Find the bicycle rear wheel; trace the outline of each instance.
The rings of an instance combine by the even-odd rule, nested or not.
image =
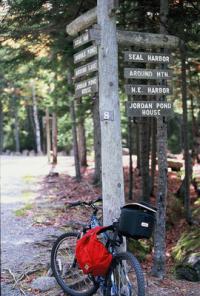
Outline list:
[[[96,292],[98,288],[98,284],[95,282],[94,278],[84,274],[79,268],[75,258],[75,250],[78,233],[65,233],[58,238],[54,244],[51,254],[51,265],[52,271],[58,283],[62,288],[68,295],[75,296],[87,296],[92,295]]]
[[[106,291],[105,295],[108,296],[145,296],[145,284],[143,272],[141,267],[138,261],[131,253],[127,252],[123,252],[116,255],[113,260],[106,281]]]

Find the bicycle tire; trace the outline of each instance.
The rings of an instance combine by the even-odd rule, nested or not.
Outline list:
[[[76,240],[77,242],[78,233],[72,232],[70,233],[66,233],[60,236],[55,242],[52,249],[51,254],[51,267],[53,274],[56,279],[58,283],[65,292],[72,296],[88,296],[92,295],[96,292],[99,287],[97,283],[90,277],[84,274],[78,267],[77,263],[73,266],[72,262],[74,259]],[[69,258],[67,258],[68,253],[71,247],[71,255],[69,252]],[[84,284],[88,284],[88,287],[84,287],[83,283]],[[76,277],[77,278],[73,279],[73,272]],[[66,254],[66,260],[64,258]],[[61,261],[62,258],[62,263]]]
[[[110,295],[119,296],[133,296],[131,295],[138,296],[145,296],[145,282],[143,272],[139,262],[138,261],[130,252],[121,252],[123,253],[119,253],[114,256],[113,261],[110,267],[109,272],[106,278],[106,289],[105,296],[112,296]],[[129,266],[126,268],[131,270],[128,270],[132,272],[128,275],[127,270],[124,278],[127,280],[127,284],[123,283],[123,286],[121,286],[120,281],[122,281],[122,278],[121,271],[117,270],[118,267],[124,266],[122,262],[123,262],[126,261],[126,266]],[[116,292],[112,290],[112,294],[111,291],[111,287],[115,281],[117,282],[114,284],[119,286],[118,287],[116,286]]]

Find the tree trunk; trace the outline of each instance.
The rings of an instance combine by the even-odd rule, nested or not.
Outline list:
[[[15,149],[16,153],[20,153],[20,143],[19,128],[19,124],[18,113],[17,100],[16,102],[17,98],[15,94],[13,96],[12,108],[14,121],[14,131],[15,145]]]
[[[0,102],[0,156],[3,152],[3,107],[1,99]]]
[[[81,113],[80,116],[77,126],[78,145],[79,150],[79,154],[80,164],[82,167],[86,167],[87,165],[87,152],[86,141],[85,130],[84,121],[84,117]],[[78,104],[79,105],[81,106],[81,99],[80,97]]]
[[[122,154],[121,132],[118,87],[118,52],[116,30],[116,19],[113,14],[115,1],[111,0],[97,0],[97,14],[98,24],[101,30],[101,42],[98,48],[99,50],[98,56],[99,64],[99,94],[101,125],[101,136],[102,144],[101,148],[102,164],[102,182],[103,204],[103,220],[105,226],[111,224],[114,218],[119,217],[120,213],[120,208],[124,203],[124,182],[123,177]]]
[[[188,125],[187,104],[187,91],[186,70],[186,50],[184,45],[181,49],[181,58],[182,88],[182,94],[183,114],[183,140],[184,150],[185,170],[185,178],[184,186],[185,184],[184,197],[184,201],[185,217],[187,222],[191,224],[192,216],[191,218],[190,199],[190,174],[189,155],[189,151],[188,130]]]
[[[192,157],[195,161],[196,159],[199,164],[200,162],[200,149],[199,145],[200,133],[198,125],[194,112],[195,111],[194,100],[195,97],[192,93],[190,96],[191,103],[191,107],[192,125],[192,144],[193,142],[192,149]],[[189,71],[190,85],[192,85],[192,76],[190,67],[189,66]],[[200,92],[200,88],[199,86],[199,90]]]
[[[74,101],[71,102],[70,111],[72,123],[72,127],[73,145],[74,155],[75,165],[76,177],[77,181],[80,181],[81,179],[80,164],[79,160],[78,145],[77,137],[76,120],[75,109],[74,105]]]
[[[46,147],[47,151],[48,163],[50,163],[51,159],[51,143],[50,128],[50,123],[49,112],[49,108],[46,108]]]
[[[93,126],[94,144],[94,150],[95,156],[94,154],[95,160],[95,169],[93,179],[94,184],[101,184],[101,129],[100,125],[99,106],[99,97],[100,96],[96,95],[93,104]]]
[[[155,180],[156,164],[156,119],[154,118],[152,118],[151,123],[151,133],[152,137],[151,154],[151,194],[154,195],[154,184]]]
[[[132,121],[129,117],[128,122],[128,136],[129,152],[129,189],[128,198],[129,200],[133,200],[133,162],[132,158],[133,150],[133,126]]]
[[[142,179],[142,201],[149,202],[150,196],[150,185],[149,166],[149,123],[148,125],[149,118],[142,118],[142,121],[140,125],[140,171]]]
[[[35,127],[35,131],[36,141],[37,152],[38,154],[42,154],[41,143],[41,134],[39,121],[38,114],[37,104],[37,100],[35,92],[35,82],[33,81],[31,82],[32,92],[33,108],[33,115]]]
[[[53,156],[52,162],[53,164],[57,164],[57,117],[56,112],[53,112],[52,115],[52,149],[53,153],[52,158]]]
[[[138,123],[136,127],[136,142],[137,158],[137,168],[139,171],[140,173],[140,123]]]
[[[166,154],[167,146],[167,124],[164,118],[161,117],[157,119],[157,145],[158,165],[158,169],[159,173],[158,178],[158,189],[156,203],[157,201],[157,216],[154,235],[154,248],[153,267],[152,272],[155,277],[163,278],[165,274],[166,252],[165,236],[166,234],[166,210],[167,188],[167,158]],[[167,34],[165,26],[167,22],[168,8],[168,0],[160,0],[160,34]],[[161,64],[161,68],[165,69],[165,66]],[[165,85],[164,80],[160,84]],[[160,52],[164,52],[163,48]],[[166,99],[163,96],[162,100]]]

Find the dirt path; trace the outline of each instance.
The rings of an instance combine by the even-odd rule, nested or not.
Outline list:
[[[1,236],[2,244],[2,296],[17,296],[22,295],[31,296],[35,295],[46,296],[57,296],[64,295],[57,286],[52,290],[45,292],[34,291],[30,288],[33,278],[46,275],[49,269],[50,254],[52,243],[60,233],[59,227],[55,227],[56,221],[54,221],[53,227],[51,222],[56,218],[60,224],[60,217],[65,224],[70,215],[63,211],[63,200],[58,196],[64,194],[65,198],[70,200],[77,196],[85,191],[82,197],[88,198],[88,185],[83,182],[78,185],[73,183],[71,178],[61,174],[64,173],[74,177],[74,172],[73,159],[70,157],[60,157],[58,161],[58,165],[55,170],[59,173],[59,177],[53,180],[49,179],[42,184],[40,183],[51,170],[51,166],[47,165],[47,161],[46,157],[1,157],[1,214],[2,232]],[[191,283],[184,281],[178,281],[173,278],[167,278],[162,281],[146,275],[146,286],[147,296],[199,296],[199,283]],[[24,278],[30,280],[24,287]],[[37,191],[43,187],[43,192]],[[92,191],[91,196],[95,195]]]
[[[44,246],[44,242],[52,241],[55,235],[60,234],[53,227],[33,227],[33,220],[31,215],[23,217],[25,211],[32,210],[37,195],[38,183],[42,178],[48,174],[52,167],[47,164],[47,157],[1,157],[1,216],[2,230],[1,234],[2,252],[2,296],[9,296],[22,295],[18,288],[13,289],[13,285],[8,283],[13,281],[24,274],[29,274],[31,271],[39,269],[45,269],[49,267],[49,254]],[[59,159],[60,164],[56,170],[64,173],[67,163],[70,169],[68,171],[73,175],[73,168],[70,159]]]

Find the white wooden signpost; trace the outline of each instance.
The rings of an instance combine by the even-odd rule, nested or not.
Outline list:
[[[143,49],[150,48],[158,49],[163,48],[171,49],[179,47],[179,39],[173,36],[164,34],[156,34],[116,30],[115,6],[117,2],[113,0],[97,0],[97,8],[92,9],[80,16],[67,26],[67,33],[72,36],[75,36],[74,45],[75,49],[88,43],[93,40],[93,45],[83,49],[74,55],[74,60],[75,64],[84,62],[94,56],[98,53],[98,60],[90,62],[75,69],[74,75],[75,80],[84,79],[75,83],[75,97],[91,94],[97,92],[99,93],[100,115],[101,121],[102,153],[102,187],[104,224],[110,224],[113,218],[119,217],[120,207],[124,202],[124,188],[122,158],[121,133],[118,87],[118,46],[137,46]],[[165,85],[156,85],[155,82],[151,85],[144,85],[138,84],[137,79],[149,81],[155,80],[164,81],[171,79],[172,75],[171,71],[167,69],[145,69],[128,67],[132,62],[149,63],[162,65],[171,63],[171,56],[164,53],[157,53],[137,52],[127,51],[124,58],[128,65],[124,70],[124,75],[128,82],[125,86],[125,90],[127,94],[132,96],[141,95],[169,95],[172,91],[170,87]],[[152,102],[152,110],[157,110],[159,116],[166,115],[170,108],[161,108],[155,105],[158,102]],[[99,80],[96,74],[93,78],[86,76],[98,71]],[[127,108],[133,112],[134,108],[127,102]],[[141,106],[138,111],[143,117]],[[163,110],[168,110],[165,114]],[[82,35],[77,36],[78,32]],[[83,32],[86,28],[87,32]],[[132,83],[133,79],[136,83]],[[145,116],[149,116],[146,112]]]

